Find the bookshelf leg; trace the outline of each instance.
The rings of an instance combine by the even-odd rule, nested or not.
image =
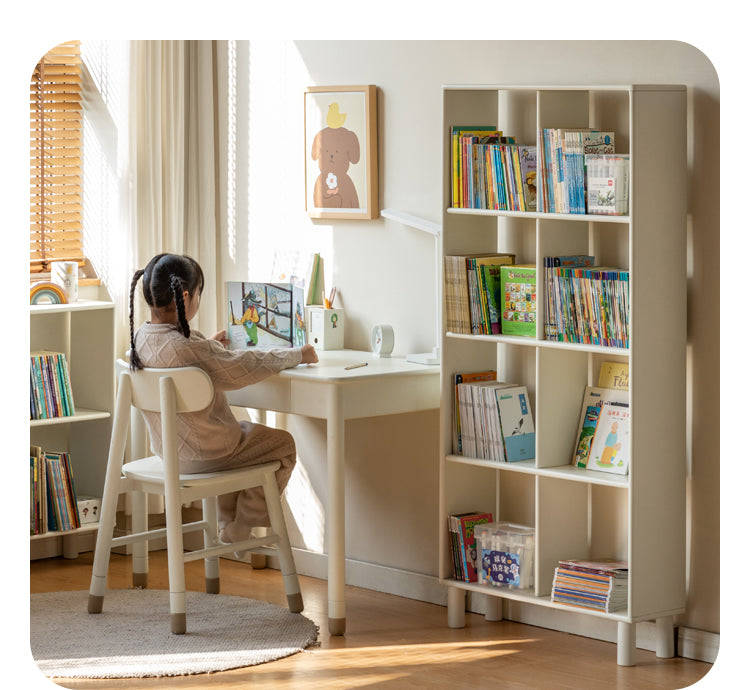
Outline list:
[[[62,540],[62,554],[65,559],[77,559],[79,554],[78,545],[78,535],[74,533],[73,534],[63,535]]]
[[[672,615],[656,619],[656,656],[660,658],[671,658],[675,656],[674,632],[673,619]]]
[[[503,620],[503,600],[501,597],[485,595],[486,602],[485,615],[485,620],[494,622]]]
[[[635,623],[618,622],[617,645],[617,663],[621,666],[635,666],[636,636],[635,638],[636,627]]]
[[[448,626],[451,628],[460,628],[465,627],[465,590],[455,587],[448,587]]]

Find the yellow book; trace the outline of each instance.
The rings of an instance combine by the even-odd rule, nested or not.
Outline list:
[[[603,362],[600,369],[598,384],[598,388],[605,388],[617,390],[629,390],[629,364],[621,362]]]

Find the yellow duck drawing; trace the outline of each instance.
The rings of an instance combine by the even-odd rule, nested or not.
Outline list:
[[[334,102],[329,105],[327,116],[327,123],[330,128],[335,129],[340,128],[345,122],[347,114],[339,112],[339,103]]]

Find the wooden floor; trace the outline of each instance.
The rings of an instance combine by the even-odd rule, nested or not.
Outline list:
[[[633,690],[669,690],[691,686],[712,669],[710,664],[681,658],[658,659],[653,652],[637,650],[637,667],[619,667],[616,663],[616,645],[508,621],[487,622],[482,615],[468,614],[466,628],[448,629],[444,607],[347,586],[347,635],[330,637],[327,631],[327,582],[302,576],[301,584],[306,606],[304,614],[320,626],[320,645],[290,657],[258,666],[212,674],[150,679],[98,680],[54,679],[59,686],[70,688],[114,688],[143,689],[206,688],[219,690],[251,687],[255,690],[315,690],[365,688],[419,688],[459,690],[479,690],[486,688],[549,690],[560,688],[578,690],[615,688]],[[248,565],[222,559],[222,593],[245,596],[287,606],[280,574],[277,570],[254,570]],[[30,563],[31,592],[88,589],[93,554],[85,553],[75,560],[49,559]],[[130,587],[129,558],[113,555],[107,586],[114,588]],[[149,587],[167,589],[165,551],[151,554]],[[187,589],[203,591],[202,563],[188,563]]]

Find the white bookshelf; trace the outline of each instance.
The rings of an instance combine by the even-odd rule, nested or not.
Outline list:
[[[30,421],[30,442],[45,449],[70,452],[77,494],[101,497],[103,488],[115,395],[114,305],[103,288],[80,288],[85,297],[72,304],[53,305],[49,304],[30,305],[30,350],[46,349],[65,353],[69,368],[75,411],[73,416]],[[62,532],[54,531],[32,536],[30,554],[33,559],[61,555],[74,559],[80,550],[86,550],[97,524],[84,524],[80,529]]]
[[[463,627],[467,593],[486,595],[488,617],[502,617],[502,598],[616,621],[619,665],[634,664],[636,622],[654,620],[657,624],[657,656],[674,655],[673,617],[685,611],[686,470],[686,87],[642,85],[548,87],[488,85],[458,85],[443,87],[443,185],[442,256],[500,251],[516,253],[518,263],[537,264],[537,337],[459,335],[442,331],[441,345],[440,578],[448,591],[448,624]],[[534,144],[541,128],[596,128],[615,132],[616,152],[630,154],[630,215],[612,216],[508,212],[451,208],[451,125],[493,125],[523,144]],[[630,269],[630,348],[610,348],[544,340],[543,260],[546,255],[593,254],[598,263]],[[536,431],[536,458],[521,463],[495,463],[452,454],[453,374],[496,369],[499,379],[528,386]],[[535,527],[534,589],[520,592],[453,580],[446,516],[474,509],[493,512],[493,517]],[[596,384],[602,361],[629,362],[632,439],[630,474],[625,477],[573,468],[571,464],[584,386]],[[586,611],[550,601],[555,566],[561,558],[622,558],[629,562],[628,609],[608,614]]]

